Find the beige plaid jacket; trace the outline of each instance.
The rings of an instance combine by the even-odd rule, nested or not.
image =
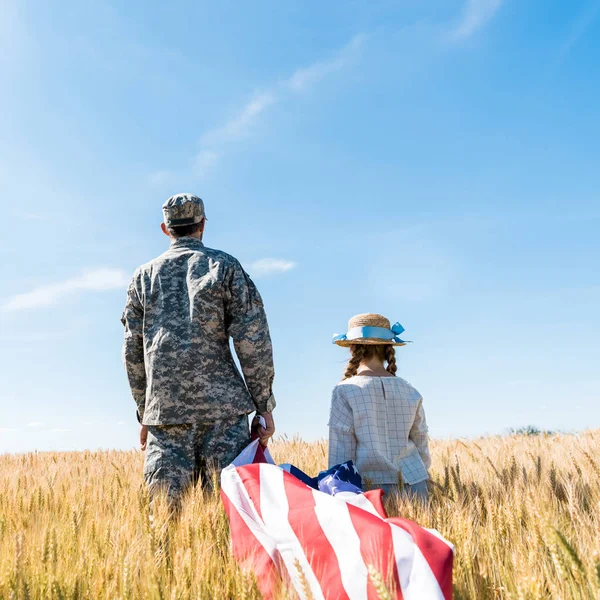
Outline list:
[[[329,467],[352,459],[362,477],[377,485],[398,482],[398,474],[402,473],[403,483],[414,484],[427,479],[431,462],[428,443],[428,431],[420,393],[401,377],[354,376],[339,383],[333,390],[329,424]]]

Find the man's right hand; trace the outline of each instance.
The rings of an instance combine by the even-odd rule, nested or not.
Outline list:
[[[271,412],[265,412],[260,415],[264,418],[266,427],[258,426],[258,434],[260,442],[262,446],[267,446],[269,439],[274,435],[275,431],[275,426],[273,416]]]

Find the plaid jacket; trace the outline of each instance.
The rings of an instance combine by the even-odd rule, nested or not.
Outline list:
[[[383,377],[355,376],[339,383],[333,390],[329,424],[329,466],[353,460],[363,478],[368,479],[374,484],[396,483],[400,472],[404,483],[413,484],[428,479],[428,469],[431,463],[428,444],[428,431],[420,393],[403,379],[398,377]]]

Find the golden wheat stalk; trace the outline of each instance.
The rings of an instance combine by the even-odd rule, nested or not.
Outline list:
[[[217,493],[192,490],[186,497],[178,519],[169,519],[167,506],[158,502],[151,520],[142,474],[142,455],[138,452],[44,453],[0,456],[0,599],[54,600],[61,597],[101,600],[244,598],[258,600],[261,594],[247,574],[242,572],[231,555],[227,521]],[[438,531],[455,544],[454,588],[456,598],[600,598],[600,474],[600,431],[587,431],[578,435],[489,437],[471,441],[431,441],[432,479],[438,482],[429,505],[407,501],[389,503],[389,510]],[[323,441],[308,443],[296,437],[273,442],[272,451],[276,462],[289,462],[311,474],[326,468],[327,444]],[[389,585],[375,572],[368,575],[381,597],[395,596]],[[310,590],[305,574],[297,574],[308,597]],[[286,598],[290,593],[283,588],[275,598]]]

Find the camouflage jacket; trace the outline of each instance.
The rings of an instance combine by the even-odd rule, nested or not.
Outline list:
[[[190,237],[173,239],[169,249],[154,260],[138,268],[128,289],[125,309],[121,320],[125,327],[123,357],[132,393],[137,405],[140,422],[149,425],[183,424],[197,421],[272,410],[275,404],[272,392],[274,374],[271,339],[261,297],[254,284],[236,259],[223,252],[206,248],[200,240]],[[245,378],[245,382],[235,364],[229,344],[229,338],[233,338],[235,349]]]

